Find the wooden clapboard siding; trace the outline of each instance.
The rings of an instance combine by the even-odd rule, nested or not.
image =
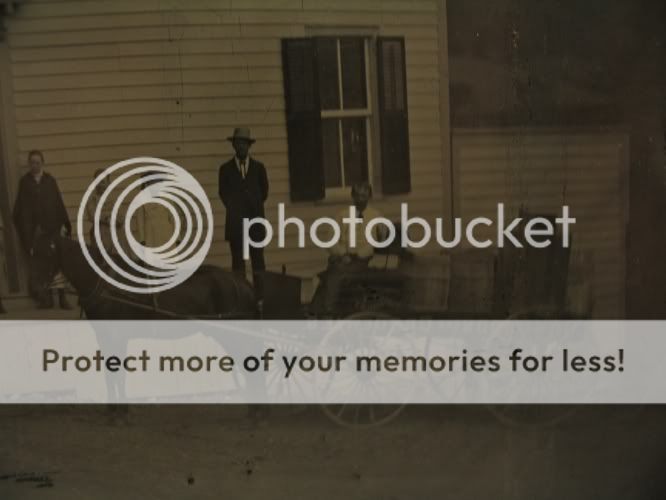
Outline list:
[[[400,201],[409,201],[411,213],[429,218],[440,216],[444,196],[439,106],[439,41],[438,1],[432,0],[95,0],[83,1],[39,0],[27,2],[7,26],[16,121],[16,165],[25,165],[26,152],[37,147],[45,152],[49,170],[57,177],[72,219],[94,170],[134,156],[158,156],[183,165],[197,177],[211,198],[216,222],[211,261],[229,265],[228,247],[222,242],[224,213],[217,196],[217,167],[233,154],[225,138],[237,124],[249,126],[258,139],[252,153],[267,165],[272,190],[267,205],[268,217],[275,218],[278,203],[287,202],[287,213],[311,222],[315,217],[335,215],[344,205],[337,202],[289,204],[289,186],[280,38],[304,36],[310,27],[367,28],[382,36],[404,36],[406,48],[412,190],[407,196],[376,199],[377,208],[391,217],[397,217]],[[284,263],[294,270],[315,270],[325,265],[325,250],[300,250],[289,240],[286,250],[272,246],[266,251],[269,267],[278,268]]]
[[[571,215],[578,220],[573,227],[573,247],[591,251],[593,256],[596,303],[594,313],[596,317],[619,318],[624,314],[625,265],[625,226],[628,214],[626,193],[628,138],[622,133],[593,131],[505,130],[453,130],[454,206],[455,215],[465,220],[484,215],[495,221],[498,201],[506,204],[507,217],[515,217],[522,204],[533,214],[560,214],[563,205],[570,205]],[[479,236],[495,238],[495,230],[479,226]]]

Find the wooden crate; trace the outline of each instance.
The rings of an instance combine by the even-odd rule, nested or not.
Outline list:
[[[495,250],[490,249],[459,249],[451,253],[451,272],[449,296],[449,311],[463,313],[479,313],[488,314],[494,312],[495,308],[496,280],[495,282],[496,256]]]
[[[448,254],[439,256],[419,256],[401,266],[401,271],[404,275],[406,280],[404,293],[407,307],[412,310],[446,311],[448,307],[450,270],[450,260]]]

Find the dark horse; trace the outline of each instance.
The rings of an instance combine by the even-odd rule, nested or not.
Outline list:
[[[241,277],[215,266],[203,265],[188,279],[174,288],[152,295],[124,292],[102,279],[88,262],[78,242],[68,238],[62,237],[54,240],[44,239],[39,242],[41,252],[51,257],[53,271],[60,269],[78,293],[81,306],[88,320],[155,320],[178,319],[256,319],[258,314],[254,291],[249,282]],[[104,352],[125,356],[128,342],[137,337],[118,327],[112,326],[108,323],[97,322],[93,324],[99,347]],[[125,394],[125,380],[121,370],[115,374],[107,374],[106,379],[109,402],[116,402],[123,399]],[[230,352],[234,352],[234,339],[209,327],[206,331]],[[178,337],[186,337],[195,332],[200,325],[194,323],[192,331],[185,327]],[[150,337],[151,333],[147,330],[141,337]]]
[[[188,279],[176,287],[157,294],[140,294],[121,291],[101,278],[87,261],[77,241],[63,237],[51,242],[54,258],[54,267],[58,266],[79,294],[81,305],[88,319],[95,320],[131,320],[154,319],[227,318],[250,319],[257,317],[257,310],[254,292],[250,283],[234,274],[212,265],[203,265]],[[91,250],[91,256],[96,253]]]

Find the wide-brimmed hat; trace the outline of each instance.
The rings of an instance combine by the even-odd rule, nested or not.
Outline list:
[[[234,134],[226,139],[232,142],[237,139],[244,140],[249,141],[247,142],[253,143],[257,141],[251,136],[250,128],[243,128],[239,127],[234,129]]]

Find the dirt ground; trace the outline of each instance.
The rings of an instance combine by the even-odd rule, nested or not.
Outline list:
[[[299,408],[275,407],[264,425],[254,425],[246,418],[244,407],[198,406],[135,406],[130,409],[127,422],[111,419],[104,407],[0,407],[0,500],[41,499],[198,499],[241,498],[264,499],[452,499],[666,499],[666,407],[581,407],[566,420],[548,428],[515,427],[500,422],[483,406],[453,407],[409,407],[393,421],[378,428],[359,430],[340,427],[326,418],[317,407]]]
[[[516,426],[500,420],[484,406],[410,406],[394,420],[380,427],[360,430],[342,427],[328,419],[318,407],[273,407],[270,418],[261,425],[254,425],[246,416],[245,406],[132,406],[126,418],[112,418],[105,406],[0,406],[0,500],[47,499],[59,500],[240,499],[357,499],[361,500],[496,499],[519,500],[580,499],[663,500],[666,496],[666,407],[578,407],[564,420],[547,427]],[[75,319],[79,312],[54,310],[35,312],[33,319]],[[16,309],[2,319],[25,319],[25,312]]]

